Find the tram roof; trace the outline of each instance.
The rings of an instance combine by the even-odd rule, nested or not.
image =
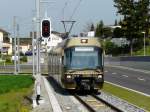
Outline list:
[[[65,45],[65,49],[66,48],[77,46],[92,46],[101,47],[100,40],[99,38],[93,37],[72,37],[74,38],[69,38],[69,39]]]
[[[100,41],[100,39],[95,37],[71,37],[73,38],[69,38],[64,40],[60,43],[59,43],[57,47],[55,47],[52,51],[56,53],[62,53],[64,49],[76,46],[89,46],[102,47]]]

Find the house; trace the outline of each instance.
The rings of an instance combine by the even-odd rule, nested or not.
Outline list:
[[[52,33],[50,38],[47,39],[46,47],[48,48],[46,48],[48,53],[53,47],[57,46],[58,43],[62,42],[63,38],[62,40],[62,36],[61,38],[60,35],[59,35]]]
[[[0,52],[3,54],[10,54],[12,50],[12,46],[10,37],[10,33],[6,31],[5,30],[0,28]]]
[[[62,42],[63,38],[62,37],[62,33],[56,32],[57,31],[52,31],[50,37],[46,38],[42,38],[41,45],[41,51],[45,52],[45,51],[49,52],[53,47],[57,46],[58,43]]]
[[[19,48],[20,52],[23,52],[21,53],[26,54],[24,53],[32,49],[32,45],[31,47],[32,43],[32,38],[26,37],[20,37],[19,40],[19,46],[20,50]],[[16,45],[17,43],[18,42],[16,38]],[[12,38],[13,43],[14,41],[14,39]],[[16,46],[16,47],[17,47],[18,46]]]

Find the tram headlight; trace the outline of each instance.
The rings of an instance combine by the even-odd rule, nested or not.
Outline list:
[[[71,78],[71,75],[67,75],[66,78],[69,79]]]
[[[102,75],[98,75],[97,78],[100,79],[102,78]]]

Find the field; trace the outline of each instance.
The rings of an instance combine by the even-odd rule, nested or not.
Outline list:
[[[31,104],[31,103],[28,99],[28,98],[32,93],[33,85],[34,81],[31,76],[27,75],[19,76],[21,75],[0,75],[0,112],[28,112],[31,107],[30,108]]]
[[[149,111],[150,112],[150,97],[147,97],[137,93],[124,89],[110,84],[106,83],[105,82],[103,90],[106,92],[107,92],[119,97],[120,98],[121,98],[129,102],[142,108]]]

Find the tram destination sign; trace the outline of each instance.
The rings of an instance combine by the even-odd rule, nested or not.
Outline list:
[[[92,47],[77,47],[76,46],[75,51],[94,51],[94,48]]]

